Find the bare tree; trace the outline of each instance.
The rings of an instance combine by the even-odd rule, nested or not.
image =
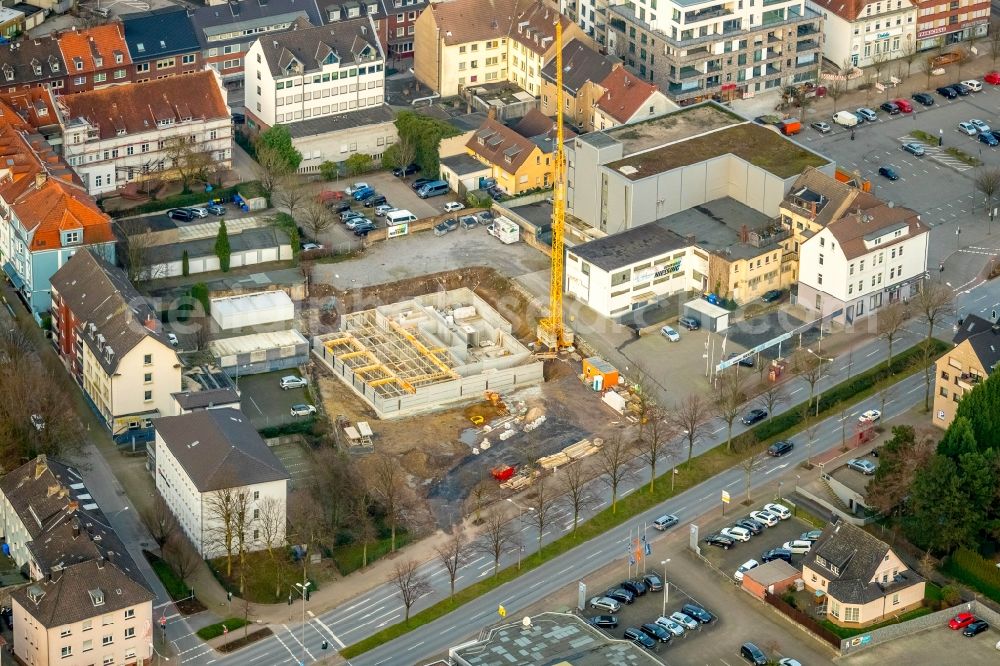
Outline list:
[[[812,469],[812,464],[810,460],[812,453],[812,447],[817,438],[819,428],[822,422],[818,420],[811,424],[806,428],[807,454],[806,463],[807,469]]]
[[[306,489],[297,489],[288,494],[287,505],[288,532],[287,537],[288,541],[294,544],[303,546],[307,553],[315,552],[323,545],[329,543],[328,534],[329,519],[327,512],[317,499],[315,494]]]
[[[145,220],[138,218],[117,221],[121,243],[124,252],[120,259],[125,266],[126,272],[131,282],[137,286],[152,279],[165,276],[162,269],[153,264],[152,250],[156,245],[155,236],[146,224]]]
[[[993,29],[990,33],[989,40],[990,38],[990,52],[993,64],[996,65],[997,59],[1000,58],[1000,31]]]
[[[901,59],[906,63],[907,70],[906,77],[910,78],[913,62],[919,57],[919,53],[916,47],[914,40],[908,36],[905,44],[903,47]]]
[[[494,577],[499,573],[499,561],[503,554],[514,544],[516,537],[511,525],[510,519],[502,509],[497,508],[486,514],[482,527],[482,538],[474,543],[474,548],[492,557],[494,561]]]
[[[653,493],[655,486],[657,463],[668,453],[670,442],[676,434],[667,418],[667,411],[659,405],[653,404],[647,410],[646,418],[647,418],[646,426],[638,441],[639,453],[640,457],[646,462],[650,469],[650,478],[649,491]]]
[[[471,549],[464,532],[460,527],[456,527],[453,532],[444,544],[435,547],[438,558],[448,573],[450,582],[450,594],[453,599],[455,592],[455,583],[459,569],[467,562]]]
[[[420,597],[430,593],[433,589],[427,576],[419,572],[417,562],[413,560],[407,560],[396,564],[389,580],[397,589],[400,598],[404,605],[405,611],[404,623],[408,623],[410,611],[412,607]]]
[[[299,220],[305,230],[310,233],[311,238],[316,239],[320,233],[330,228],[334,223],[334,219],[329,209],[319,202],[311,201],[302,210]]]
[[[838,100],[846,93],[845,86],[846,81],[836,80],[837,79],[831,81],[827,88],[827,95],[833,102],[833,110],[835,114],[838,110],[837,108]]]
[[[166,158],[169,162],[169,169],[177,173],[181,180],[184,193],[188,193],[190,189],[190,183],[194,180],[205,180],[213,164],[212,154],[204,149],[203,145],[190,141],[187,136],[174,136],[166,139],[164,143],[164,151]]]
[[[765,449],[755,444],[745,448],[742,452],[743,457],[740,462],[740,467],[744,475],[745,491],[746,497],[745,502],[747,505],[751,504],[751,497],[750,492],[753,474],[763,466],[766,455]]]
[[[597,504],[598,499],[592,488],[592,477],[586,473],[584,466],[580,462],[570,464],[559,471],[558,476],[562,493],[560,502],[565,505],[571,510],[573,517],[573,533],[576,534],[579,518],[581,513]]]
[[[247,567],[247,555],[253,542],[254,527],[253,502],[253,496],[251,491],[242,487],[233,493],[233,503],[232,524],[240,567],[239,590],[241,597],[245,592],[245,582],[249,573]]]
[[[295,210],[299,208],[306,200],[309,196],[308,191],[299,184],[293,176],[290,174],[282,177],[276,184],[276,189],[273,193],[272,198],[277,205],[282,206],[287,210],[290,215],[295,216]]]
[[[188,538],[180,530],[172,533],[162,549],[165,560],[183,584],[187,585],[188,580],[202,561],[198,553]]]
[[[291,174],[291,170],[285,157],[277,150],[271,147],[258,144],[255,155],[257,164],[257,177],[266,195],[271,196],[276,190],[281,180]]]
[[[396,544],[396,531],[403,508],[402,504],[405,488],[405,481],[401,469],[395,460],[384,454],[375,454],[371,459],[373,466],[369,483],[370,490],[377,499],[389,524],[391,535],[391,552],[395,552]]]
[[[616,433],[605,441],[604,445],[597,451],[596,462],[601,474],[601,479],[608,487],[612,495],[612,510],[615,514],[618,495],[618,489],[623,482],[633,474],[634,470],[633,466],[635,453],[634,445],[626,442],[621,435]]]
[[[277,556],[278,552],[287,542],[286,535],[286,505],[275,497],[266,497],[260,501],[258,508],[259,514],[255,522],[256,528],[260,535],[260,540],[264,545],[273,569],[277,575],[275,577],[275,598],[280,597],[282,582],[281,572],[282,568]]]
[[[886,364],[891,373],[894,340],[900,335],[909,317],[906,306],[900,301],[895,301],[876,314],[877,320],[877,332],[879,337],[887,341],[888,353]]]
[[[931,84],[931,78],[935,69],[936,69],[934,62],[935,55],[926,55],[918,60],[921,69],[926,75],[926,84],[929,88]]]
[[[689,394],[678,403],[668,418],[673,426],[682,434],[687,441],[688,447],[688,461],[692,458],[694,445],[701,437],[711,417],[711,406],[700,394]]]
[[[371,513],[371,508],[376,499],[369,493],[363,492],[355,498],[353,514],[353,528],[356,538],[362,545],[362,569],[368,566],[368,547],[377,539],[377,531]]]
[[[880,407],[880,412],[884,414],[886,405],[892,401],[896,394],[899,384],[887,384],[879,391]]]
[[[471,489],[468,501],[474,514],[473,523],[477,525],[482,522],[482,510],[491,500],[496,490],[495,483],[492,478],[486,478],[481,472],[481,477],[478,483]]]
[[[1000,190],[1000,168],[983,166],[977,169],[974,175],[974,182],[976,189],[984,195],[985,199],[984,204],[988,214],[992,211],[994,197]]]
[[[777,382],[768,382],[761,388],[756,397],[756,402],[768,412],[768,420],[773,418],[775,409],[780,405],[788,401],[789,396],[783,383]]]
[[[815,395],[815,386],[821,378],[827,362],[821,357],[804,348],[800,348],[793,353],[792,362],[792,367],[808,384],[810,389],[809,400],[806,404],[806,411],[807,413]]]
[[[715,415],[724,421],[727,426],[727,452],[732,452],[732,442],[734,422],[738,417],[747,399],[742,380],[737,372],[729,371],[719,375],[717,388],[713,398],[713,408]]]
[[[925,386],[924,407],[924,411],[929,411],[932,405],[931,398],[934,382],[936,370],[936,362],[937,354],[935,349],[927,340],[920,344],[920,351],[918,359],[924,375]]]
[[[238,488],[230,487],[220,489],[206,495],[204,502],[205,511],[207,520],[206,538],[208,545],[213,551],[220,548],[224,551],[226,559],[226,577],[232,576],[232,565],[234,553],[236,549],[238,517],[236,517]]]
[[[176,518],[158,490],[154,496],[154,502],[152,507],[143,512],[143,517],[157,545],[163,548],[170,538],[179,527]]]
[[[529,510],[524,515],[525,519],[537,529],[538,552],[541,553],[543,535],[546,527],[550,524],[555,503],[555,498],[544,477],[539,477],[534,486],[534,493],[528,497],[527,506]]]
[[[935,281],[925,281],[920,291],[912,301],[919,312],[925,316],[928,322],[927,342],[929,342],[933,336],[934,327],[940,318],[955,313],[954,292],[945,284]],[[998,186],[1000,186],[1000,170],[998,170]]]

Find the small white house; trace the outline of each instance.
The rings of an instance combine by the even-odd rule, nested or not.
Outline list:
[[[245,542],[250,552],[265,549],[268,530],[263,522],[269,518],[268,503],[277,503],[281,519],[274,525],[277,536],[271,546],[283,545],[288,473],[242,412],[234,409],[207,409],[182,415],[162,418],[155,421],[155,475],[157,488],[186,534],[203,557],[212,558],[226,555],[223,532],[243,529]],[[224,504],[230,507],[226,512],[219,508]]]

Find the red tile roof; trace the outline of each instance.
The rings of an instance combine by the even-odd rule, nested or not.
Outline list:
[[[823,9],[849,22],[855,21],[862,13],[867,5],[874,4],[875,0],[815,0],[815,3]],[[907,4],[918,5],[910,0],[906,0]]]
[[[553,44],[555,33],[555,20],[559,13],[541,0],[451,0],[447,2],[434,2],[424,11],[430,11],[441,37],[447,45],[452,45],[493,39],[508,38],[514,39],[540,56]],[[572,24],[566,17],[561,17],[564,33]]]
[[[59,101],[65,107],[69,118],[83,118],[99,128],[101,139],[116,137],[120,128],[129,134],[155,131],[159,120],[169,119],[175,124],[191,119],[208,119],[229,118],[229,113],[218,82],[218,76],[212,69],[191,74],[175,76],[122,86],[115,86],[63,96]]]
[[[642,80],[619,65],[599,84],[606,91],[596,104],[603,112],[622,123],[627,122],[658,89],[655,85]]]
[[[479,157],[509,173],[515,174],[521,166],[537,147],[532,141],[491,118],[487,118],[482,125],[467,142],[466,147],[475,153]]]
[[[121,24],[117,22],[82,30],[70,30],[59,35],[59,44],[68,74],[90,73],[120,65],[132,64]],[[97,59],[101,61],[98,66]]]
[[[23,121],[28,123],[31,127],[38,128],[59,123],[55,110],[55,103],[50,89],[37,86],[8,93],[0,93],[0,117],[8,107]]]

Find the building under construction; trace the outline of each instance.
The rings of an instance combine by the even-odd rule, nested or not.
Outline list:
[[[344,315],[340,332],[315,337],[312,350],[336,375],[369,403],[381,419],[427,412],[457,402],[483,400],[484,391],[502,391],[542,382],[543,363],[513,336],[511,324],[469,288],[427,294],[408,300]]]

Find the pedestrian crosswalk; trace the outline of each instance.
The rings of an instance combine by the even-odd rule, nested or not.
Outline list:
[[[901,144],[916,143],[924,147],[926,156],[935,161],[941,164],[954,169],[957,171],[962,172],[972,169],[973,167],[950,155],[941,147],[930,145],[924,142],[915,140],[911,135],[905,135],[897,138]]]

